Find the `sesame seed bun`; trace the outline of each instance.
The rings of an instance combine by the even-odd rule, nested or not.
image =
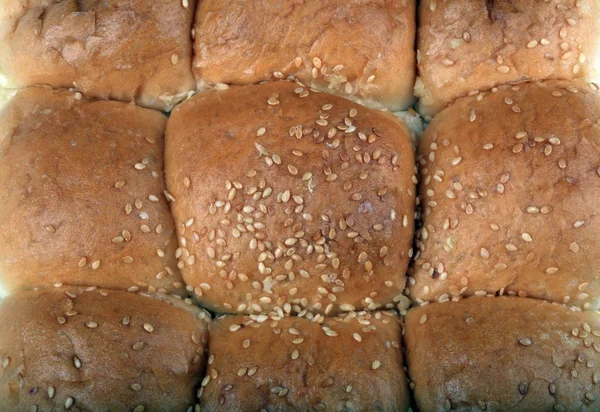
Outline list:
[[[119,102],[88,101],[78,93],[29,87],[19,92],[0,114],[0,193],[4,194],[0,207],[0,286],[6,293],[14,290],[60,284],[185,294],[175,257],[176,243],[172,217],[164,194],[163,165],[163,137],[166,117],[159,112]]]
[[[420,3],[417,59],[419,75],[415,88],[421,114],[433,116],[456,99],[478,90],[486,91],[497,85],[531,80],[588,78],[598,74],[600,55],[600,3],[595,0],[583,0],[560,2],[522,0],[502,1],[461,0],[457,1],[424,0]]]
[[[598,203],[600,195],[600,96],[595,87],[581,82],[552,81],[500,87],[497,91],[459,100],[434,118],[421,141],[418,158],[421,168],[421,184],[419,189],[423,211],[423,227],[416,238],[419,251],[410,285],[412,299],[418,301],[442,301],[470,295],[505,294],[535,297],[586,309],[600,309],[600,259]]]
[[[7,87],[22,87],[34,85],[49,85],[55,88],[74,87],[86,95],[106,99],[133,101],[140,105],[168,111],[196,87],[191,69],[192,47],[191,30],[195,0],[178,1],[158,0],[121,0],[117,2],[95,0],[77,1],[39,0],[34,1],[16,0],[0,0],[0,85]]]
[[[172,205],[179,237],[179,266],[189,289],[202,304],[218,312],[241,313],[260,313],[273,310],[295,313],[307,310],[332,314],[342,311],[392,307],[405,286],[405,275],[412,246],[414,205],[414,160],[408,129],[391,114],[373,111],[332,95],[311,92],[292,83],[282,81],[252,86],[237,87],[224,91],[211,91],[195,96],[174,109],[167,126],[165,169],[168,188],[177,200]]]
[[[506,411],[597,411],[600,407],[600,316],[594,312],[574,312],[564,306],[533,299],[506,297],[481,298],[475,297],[456,302],[436,303],[409,310],[406,320],[405,335],[408,368],[417,406],[422,411],[472,411],[477,410]]]
[[[378,312],[370,314],[349,314],[342,318],[320,318],[317,322],[295,317],[269,318],[263,315],[249,317],[227,316],[214,321],[210,327],[208,368],[206,376],[201,384],[199,403],[202,411],[291,411],[406,411],[410,401],[400,345],[401,333],[399,318],[388,312]]]
[[[83,410],[106,411],[124,410],[147,411],[182,411],[194,404],[196,388],[204,371],[209,315],[200,309],[171,298],[160,299],[125,292],[75,288],[60,288],[41,291],[28,291],[12,295],[0,302],[0,323],[2,330],[0,337],[0,409],[14,411]]]
[[[281,1],[205,0],[200,2],[196,11],[194,52],[194,72],[200,90],[216,85],[225,84],[244,85],[294,76],[308,86],[349,98],[371,107],[397,111],[407,109],[414,102],[413,89],[416,67],[414,45],[416,29],[416,0],[363,0],[359,1],[329,0]]]

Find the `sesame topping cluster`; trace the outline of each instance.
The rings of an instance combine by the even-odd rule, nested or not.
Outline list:
[[[334,97],[315,93],[286,82],[214,92],[222,99],[236,99],[251,92],[257,96],[240,115],[242,119],[254,112],[258,113],[255,128],[235,120],[212,132],[215,138],[201,147],[210,154],[213,150],[237,152],[231,158],[216,162],[211,158],[198,160],[191,156],[176,162],[167,155],[167,183],[177,201],[173,205],[179,238],[178,265],[195,297],[220,311],[256,314],[270,312],[305,315],[309,312],[329,314],[350,310],[393,308],[404,287],[404,272],[411,255],[414,206],[414,163],[406,129],[394,120]],[[213,101],[200,95],[184,104],[174,112],[167,134],[167,145],[178,151],[193,152],[199,140],[209,139],[202,131],[202,113],[194,125],[189,119]],[[186,125],[185,130],[179,128],[183,121]],[[217,107],[215,115],[222,118]]]

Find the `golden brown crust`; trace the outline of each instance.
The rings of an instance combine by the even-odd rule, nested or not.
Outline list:
[[[8,291],[62,283],[71,285],[164,292],[185,293],[175,259],[176,241],[172,217],[164,194],[163,165],[163,136],[166,119],[161,113],[118,102],[89,102],[76,93],[30,88],[20,91],[2,113],[0,121],[0,193],[4,194],[0,207],[0,287]]]
[[[106,411],[123,410],[141,410],[150,411],[183,410],[194,404],[195,390],[205,370],[209,314],[188,304],[186,311],[181,303],[172,304],[151,297],[123,292],[77,288],[61,288],[48,290],[22,292],[10,296],[0,303],[0,323],[2,330],[0,340],[0,409],[13,411],[50,410]]]
[[[497,92],[460,100],[436,116],[422,139],[418,157],[421,168],[421,188],[424,226],[418,236],[419,252],[410,284],[412,297],[418,301],[441,301],[461,295],[504,293],[541,298],[579,307],[597,309],[600,305],[600,268],[597,263],[600,257],[598,201],[600,194],[600,95],[584,83],[551,81],[544,83],[501,87]]]
[[[167,124],[166,172],[168,189],[177,200],[172,205],[179,237],[179,264],[188,287],[203,304],[220,312],[257,313],[275,309],[296,313],[305,309],[328,313],[365,308],[393,307],[394,300],[403,291],[413,234],[414,186],[413,182],[414,160],[407,129],[393,116],[367,109],[335,96],[309,92],[289,82],[278,82],[199,94],[176,108]]]
[[[416,0],[329,0],[285,1],[203,0],[196,9],[194,73],[201,89],[219,83],[244,85],[290,76],[294,76],[310,87],[351,98],[371,107],[383,107],[394,111],[408,108],[414,99],[412,90],[415,78],[415,58],[414,45],[416,29]]]
[[[475,297],[456,302],[436,303],[409,310],[406,320],[405,337],[408,365],[417,405],[422,412],[451,410],[456,411],[490,410],[495,411],[598,411],[600,398],[600,318],[597,312],[574,312],[564,306],[533,299],[507,297],[481,298]]]
[[[419,72],[415,93],[420,99],[420,112],[431,117],[456,99],[474,91],[486,91],[497,85],[529,80],[562,79],[569,80],[597,75],[600,52],[600,3],[595,0],[560,1],[528,0],[495,1],[473,0],[443,1],[437,0],[425,0],[420,3],[417,59]]]
[[[206,411],[304,411],[324,410],[333,411],[407,411],[409,398],[400,345],[401,329],[398,317],[386,312],[377,312],[372,314],[350,314],[343,318],[321,318],[318,323],[301,318],[289,317],[282,318],[228,316],[217,320],[210,326],[209,363],[206,376],[201,385],[200,408]]]
[[[50,85],[56,88],[75,87],[88,96],[134,102],[143,106],[169,110],[196,87],[191,69],[192,49],[191,31],[195,0],[174,1],[164,0],[123,0],[110,2],[97,0],[74,1],[38,0],[3,0],[0,13],[0,70],[8,79],[10,87],[21,87],[35,85]]]

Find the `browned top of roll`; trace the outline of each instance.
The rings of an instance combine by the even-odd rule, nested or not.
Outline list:
[[[200,410],[213,411],[267,410],[275,412],[291,410],[298,411],[341,410],[364,411],[407,411],[409,398],[400,345],[402,333],[398,318],[389,312],[378,312],[372,314],[354,313],[343,318],[322,318],[316,322],[301,318],[256,316],[249,317],[227,316],[211,324],[209,345],[210,349],[207,375],[201,383]]]
[[[82,286],[96,286],[105,288],[184,293],[182,281],[175,260],[176,241],[172,219],[164,192],[163,167],[163,135],[166,119],[161,113],[119,102],[87,101],[78,93],[31,88],[20,91],[0,115],[0,192],[3,200],[0,204],[0,288],[6,291],[61,283]]]
[[[434,115],[454,100],[476,90],[486,91],[497,85],[527,80],[564,79],[568,80],[600,74],[600,3],[594,0],[561,1],[553,2],[542,0],[518,0],[504,1],[462,0],[451,1],[425,0],[420,3],[417,59],[419,71],[415,92],[420,99],[421,114]]]
[[[600,258],[598,201],[600,194],[600,95],[584,83],[554,81],[545,83],[501,87],[497,92],[460,100],[439,114],[430,125],[421,142],[419,156],[422,167],[420,194],[422,198],[424,225],[418,236],[419,253],[411,282],[411,295],[415,300],[441,301],[458,296],[499,292],[546,299],[584,308],[597,309],[599,305],[600,269],[597,262]]]
[[[154,297],[115,291],[75,288],[54,288],[49,290],[21,292],[10,296],[0,303],[0,409],[24,411],[39,410],[83,410],[108,411],[121,410],[150,411],[183,410],[194,405],[196,388],[204,372],[209,315],[200,309],[177,300],[166,298],[162,302]]]
[[[199,94],[175,109],[167,125],[166,172],[168,188],[177,200],[172,204],[179,237],[179,263],[189,288],[202,303],[218,311],[245,313],[258,313],[277,308],[287,312],[299,312],[305,309],[333,313],[344,310],[393,306],[395,297],[402,294],[412,241],[414,200],[413,154],[406,127],[391,115],[373,111],[332,95],[310,92],[287,81]]]
[[[437,303],[409,310],[406,320],[405,333],[408,366],[417,405],[422,411],[462,411],[485,410],[520,411],[596,411],[600,406],[600,316],[594,312],[574,312],[564,306],[533,299],[508,297],[486,298],[474,297],[457,302]]]
[[[196,11],[194,72],[200,88],[222,83],[243,85],[293,76],[309,86],[350,98],[372,107],[383,107],[393,110],[404,110],[413,102],[413,89],[416,66],[414,47],[416,28],[416,0],[308,0],[300,2],[293,0],[274,1],[206,0],[200,2]]]
[[[86,0],[82,1],[34,0],[11,0],[0,3],[0,70],[8,79],[8,87],[21,87],[33,85],[50,85],[56,88],[74,87],[89,96],[136,102],[143,106],[169,110],[196,87],[191,69],[192,49],[191,31],[195,0],[126,0],[114,1]]]

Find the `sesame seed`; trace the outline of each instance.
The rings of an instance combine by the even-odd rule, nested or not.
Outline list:
[[[67,397],[64,404],[66,409],[70,409],[73,405],[74,403],[74,399],[71,397]]]
[[[503,65],[497,68],[497,71],[503,74],[505,74],[509,72],[510,70],[511,69],[507,66]]]
[[[130,384],[130,388],[134,391],[140,391],[141,389],[141,385],[136,383],[135,383],[131,385]]]
[[[269,98],[267,102],[269,105],[274,106],[278,105],[281,102],[275,98]]]
[[[146,332],[151,333],[154,331],[154,326],[148,323],[144,323],[143,327]]]
[[[530,338],[523,338],[519,340],[519,343],[524,346],[529,346],[533,343],[532,342]]]
[[[521,236],[524,241],[527,242],[532,242],[533,240],[530,234],[526,233],[523,233]]]
[[[241,325],[237,324],[233,324],[235,325],[231,325],[229,328],[230,331],[233,332],[237,331],[237,330],[241,329]]]
[[[182,0],[182,6],[187,9],[189,6],[189,1],[187,0]]]
[[[556,267],[551,267],[547,269],[546,268],[546,273],[549,274],[553,274],[557,273],[559,269]]]
[[[360,334],[356,333],[353,333],[353,338],[358,342],[362,342],[362,338]]]
[[[372,370],[376,370],[377,369],[381,366],[381,362],[379,360],[375,360],[372,364]]]
[[[85,323],[86,326],[91,329],[94,329],[98,327],[98,325],[95,321],[91,320]]]
[[[573,226],[575,227],[573,228],[579,228],[583,226],[585,222],[583,221],[576,221]]]
[[[427,314],[425,314],[421,316],[420,320],[420,324],[424,324],[427,320]]]
[[[470,122],[474,122],[477,118],[477,117],[476,113],[474,109],[471,109],[469,117]]]
[[[457,166],[460,162],[461,164],[462,158],[463,157],[459,157],[452,159],[451,163],[452,165],[453,166]]]
[[[177,53],[173,53],[171,56],[171,62],[174,66],[175,65],[179,62],[179,57]]]
[[[74,366],[78,369],[80,369],[82,366],[81,360],[76,356],[73,359]]]
[[[100,262],[101,261],[97,260],[93,262],[91,266],[94,270],[98,269],[100,266]]]

